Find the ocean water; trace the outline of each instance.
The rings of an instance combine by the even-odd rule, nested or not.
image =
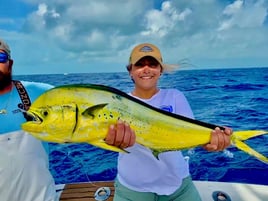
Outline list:
[[[166,74],[161,77],[159,84],[160,88],[176,88],[184,92],[193,110],[196,119],[214,124],[232,127],[235,130],[248,130],[259,129],[268,130],[268,68],[251,68],[241,69],[235,69],[193,70],[181,71],[171,74]],[[268,185],[268,165],[231,146],[231,147],[222,152],[207,152],[201,148],[197,148],[183,151],[184,156],[189,157],[190,171],[194,180],[222,181]],[[50,143],[50,168],[57,184],[62,183],[68,183],[83,182],[101,180],[112,180],[116,175],[117,153],[106,151],[87,144],[56,144]],[[14,76],[17,79],[49,83],[55,85],[60,85],[74,83],[87,83],[102,84],[117,88],[123,91],[128,92],[132,89],[133,85],[127,73],[92,73],[90,74],[72,74],[28,75]],[[247,140],[246,143],[254,149],[268,156],[268,135],[264,135]]]

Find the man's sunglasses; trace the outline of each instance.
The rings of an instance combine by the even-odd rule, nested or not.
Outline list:
[[[6,63],[9,59],[9,58],[8,54],[4,53],[5,52],[0,52],[0,63]]]

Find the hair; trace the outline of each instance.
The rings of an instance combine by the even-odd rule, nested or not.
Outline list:
[[[163,70],[163,72],[165,72],[169,73],[177,71],[179,69],[180,65],[176,64],[163,64],[163,68],[162,66]]]

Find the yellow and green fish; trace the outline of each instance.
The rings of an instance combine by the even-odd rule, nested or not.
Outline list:
[[[47,91],[37,98],[27,112],[27,114],[33,117],[33,121],[29,121],[22,124],[22,129],[28,132],[40,140],[57,143],[88,143],[101,148],[113,151],[120,152],[125,151],[117,147],[106,144],[104,140],[107,134],[109,125],[114,124],[120,119],[128,123],[135,132],[136,136],[136,142],[152,150],[153,154],[157,157],[160,152],[172,151],[186,149],[204,145],[210,142],[211,131],[217,127],[221,127],[157,109],[119,90],[107,86],[90,84],[75,84],[56,87]],[[231,137],[231,143],[238,148],[268,164],[268,158],[249,147],[243,141],[256,136],[268,133],[262,130],[249,130],[247,131],[235,131]]]

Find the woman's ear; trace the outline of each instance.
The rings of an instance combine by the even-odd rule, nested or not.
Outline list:
[[[132,64],[128,64],[126,67],[128,71],[129,72],[130,72],[132,68]]]
[[[163,72],[163,67],[161,65],[160,76],[161,76]]]

